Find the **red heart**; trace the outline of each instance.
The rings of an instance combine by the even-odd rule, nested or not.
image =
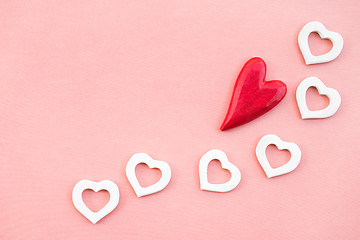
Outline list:
[[[279,103],[284,97],[286,95],[287,89],[286,85],[281,81],[277,80],[269,81],[265,81],[266,71],[266,65],[262,58],[256,57],[247,61],[243,67],[236,81],[229,109],[224,121],[220,129],[224,130],[239,126],[249,122],[269,111]]]

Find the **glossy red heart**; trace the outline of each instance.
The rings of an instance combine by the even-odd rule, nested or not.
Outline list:
[[[262,58],[256,57],[247,61],[243,67],[236,81],[231,101],[228,112],[220,129],[224,130],[236,127],[249,122],[271,110],[274,107],[283,99],[287,91],[286,85],[280,80],[265,81],[266,71],[266,65]]]

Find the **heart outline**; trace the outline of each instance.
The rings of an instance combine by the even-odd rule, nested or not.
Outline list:
[[[302,119],[306,119],[325,118],[329,117],[335,114],[339,108],[341,104],[341,97],[337,90],[327,87],[319,78],[315,77],[308,77],[301,82],[298,86],[296,92],[296,98],[298,106]],[[313,111],[308,109],[306,101],[306,91],[311,87],[315,87],[318,91],[320,95],[326,95],[329,99],[329,104],[326,108],[319,110],[315,110]]]
[[[229,161],[226,155],[222,150],[215,149],[210,150],[201,157],[199,164],[200,189],[203,190],[217,192],[227,192],[232,190],[240,183],[241,179],[241,173],[239,169],[233,164]],[[230,180],[224,183],[220,184],[212,184],[208,182],[207,169],[208,171],[208,164],[213,160],[219,160],[221,164],[222,168],[228,170],[231,174]]]
[[[80,180],[73,188],[72,196],[72,200],[74,205],[76,209],[90,221],[95,224],[104,217],[110,213],[115,209],[118,204],[120,195],[118,187],[115,183],[109,180],[104,180],[100,182],[96,182],[88,180]],[[102,209],[97,212],[94,212],[89,209],[84,202],[82,196],[83,191],[88,190],[87,189],[94,190],[92,191],[97,192],[101,190],[105,190],[109,192],[110,198],[108,202]]]
[[[290,142],[286,142],[281,140],[278,136],[271,134],[262,137],[259,141],[256,147],[256,155],[259,162],[268,178],[282,175],[288,173],[292,171],[299,165],[301,158],[301,151],[297,144]],[[266,148],[271,144],[275,145],[280,151],[285,149],[289,151],[291,155],[290,160],[285,164],[281,166],[276,168],[272,168],[266,156]]]
[[[298,38],[298,44],[301,51],[306,64],[307,65],[322,63],[329,62],[333,60],[339,56],[343,48],[343,38],[339,33],[328,30],[325,27],[321,22],[313,21],[308,23],[303,27],[299,33]],[[327,39],[331,41],[333,45],[332,49],[328,52],[322,55],[316,56],[311,53],[308,41],[309,34],[313,32],[317,32],[322,39]]]
[[[162,190],[167,186],[170,181],[171,177],[171,168],[166,162],[152,159],[150,156],[145,153],[135,153],[129,160],[126,167],[126,175],[129,182],[138,197],[144,196],[158,192]],[[161,171],[162,175],[159,181],[147,187],[142,187],[139,182],[136,176],[135,170],[136,166],[141,163],[145,163],[149,168],[156,168]]]

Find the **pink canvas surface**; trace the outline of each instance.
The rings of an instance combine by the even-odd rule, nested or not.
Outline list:
[[[217,1],[193,0],[153,1],[78,0],[70,1],[18,1],[2,0],[0,4],[0,201],[0,239],[54,240],[111,239],[265,239],[269,240],[358,239],[360,235],[359,151],[360,115],[359,100],[360,2],[356,0],[340,1],[237,1],[233,0]],[[268,67],[267,80],[282,80],[288,85],[288,93],[279,105],[263,116],[245,125],[221,133],[219,128],[225,116],[236,78],[244,63],[253,56],[262,56]],[[74,208],[71,198],[72,187],[81,179],[97,181],[110,179],[120,187],[119,207],[94,226]],[[154,195],[138,198],[126,179],[125,168],[128,159],[136,152],[145,152],[154,158],[170,163],[173,177],[166,189]],[[297,37],[302,26],[310,21],[321,21],[328,29],[342,33],[345,48],[337,59],[329,63],[306,66],[297,44]],[[296,87],[305,77],[316,76],[328,86],[338,90],[342,98],[341,108],[332,118],[317,120],[301,120],[295,97]],[[284,140],[297,143],[303,153],[300,165],[292,173],[271,179],[266,177],[255,156],[255,146],[264,134],[275,134]],[[214,148],[223,150],[242,173],[242,181],[232,192],[220,194],[199,190],[198,163],[203,153]],[[94,209],[100,209],[107,199],[106,194],[85,192],[85,202]],[[211,180],[215,182],[227,181],[228,176],[216,161],[210,168]],[[140,166],[137,173],[145,185],[159,178],[159,173]],[[281,165],[289,156],[271,147],[268,152],[273,165]],[[311,48],[320,53],[329,49],[332,45],[311,35]],[[309,95],[310,105],[315,108],[323,107],[327,102],[312,90]]]

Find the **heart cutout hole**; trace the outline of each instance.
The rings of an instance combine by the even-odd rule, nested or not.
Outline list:
[[[322,39],[318,33],[314,32],[311,32],[308,39],[309,46],[311,53],[315,56],[317,56],[325,54],[331,50],[333,46],[331,40],[327,39]]]
[[[325,95],[320,95],[318,91],[315,87],[311,87],[307,90],[306,95],[306,100],[307,106],[309,110],[314,111],[324,109],[328,106],[330,102],[328,97]]]
[[[145,163],[141,163],[137,165],[135,169],[135,173],[137,177],[139,183],[141,187],[146,187],[150,186],[159,181],[162,175],[160,169],[156,168],[149,168]]]
[[[289,151],[285,149],[283,150],[279,150],[276,145],[270,144],[266,149],[266,155],[269,163],[272,168],[276,168],[282,166],[287,163],[290,159],[291,155]]]
[[[96,192],[90,189],[86,189],[82,194],[82,197],[85,204],[90,210],[94,212],[98,212],[100,210],[108,203],[110,199],[110,195],[108,191],[104,190],[99,190],[101,191]]]
[[[208,165],[208,182],[214,184],[219,184],[224,183],[230,180],[231,176],[231,174],[227,169],[223,169],[219,160],[215,159],[214,158]]]

